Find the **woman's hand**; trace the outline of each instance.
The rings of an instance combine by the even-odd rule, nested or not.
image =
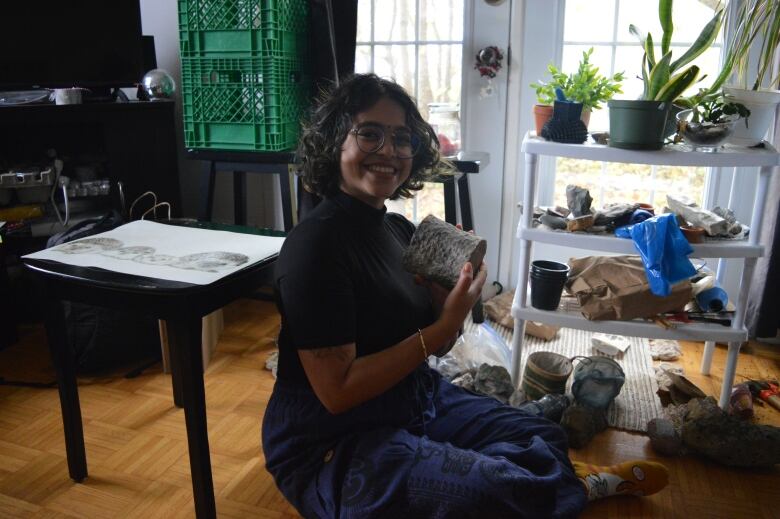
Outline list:
[[[439,319],[455,334],[459,330],[468,314],[481,296],[483,286],[487,277],[487,268],[484,262],[480,265],[479,269],[475,276],[470,262],[466,262],[461,270],[459,278],[457,282],[444,301]]]

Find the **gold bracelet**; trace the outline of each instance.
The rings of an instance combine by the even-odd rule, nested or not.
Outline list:
[[[420,338],[421,345],[424,356],[424,360],[428,358],[429,354],[428,354],[426,346],[423,335],[421,329],[418,329],[418,333]]]

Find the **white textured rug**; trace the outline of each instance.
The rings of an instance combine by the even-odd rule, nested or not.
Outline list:
[[[648,338],[629,337],[630,346],[626,352],[610,357],[620,364],[626,376],[626,380],[614,403],[608,411],[608,422],[611,427],[632,431],[646,432],[648,420],[663,416],[661,403],[656,393],[658,388],[654,373]],[[548,341],[525,335],[522,348],[521,367],[521,375],[524,371],[525,363],[529,354],[538,351],[548,351],[557,353],[567,357],[601,355],[593,350],[591,343],[592,332],[566,328],[561,328],[554,338]],[[485,321],[505,340],[511,349],[512,330],[489,320]],[[473,332],[475,325],[469,316],[466,322],[465,332]],[[567,383],[567,392],[570,390],[573,374]]]

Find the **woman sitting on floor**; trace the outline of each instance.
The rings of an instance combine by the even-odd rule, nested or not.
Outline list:
[[[647,462],[633,462],[610,468],[571,464],[565,434],[559,425],[449,384],[427,365],[428,356],[446,353],[480,294],[487,275],[484,263],[475,273],[467,262],[455,287],[449,292],[434,284],[419,285],[401,266],[401,256],[416,228],[401,215],[386,212],[385,200],[411,196],[440,165],[437,138],[430,125],[423,120],[412,98],[399,85],[370,74],[350,77],[321,100],[302,136],[300,150],[304,186],[325,199],[288,235],[277,262],[275,289],[282,323],[279,341],[278,378],[263,420],[263,445],[267,467],[284,496],[306,517],[575,517],[590,499],[623,493],[648,495],[664,487],[668,475],[664,466]]]

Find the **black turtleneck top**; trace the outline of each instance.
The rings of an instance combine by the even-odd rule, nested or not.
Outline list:
[[[401,259],[403,251],[409,243],[415,229],[413,224],[400,215],[372,207],[340,191],[321,203],[291,231],[285,241],[276,264],[275,279],[276,301],[282,320],[279,342],[279,359],[277,375],[280,381],[297,381],[309,385],[296,350],[338,346],[355,342],[357,358],[390,347],[434,321],[428,290],[415,284],[412,275],[403,269]]]

